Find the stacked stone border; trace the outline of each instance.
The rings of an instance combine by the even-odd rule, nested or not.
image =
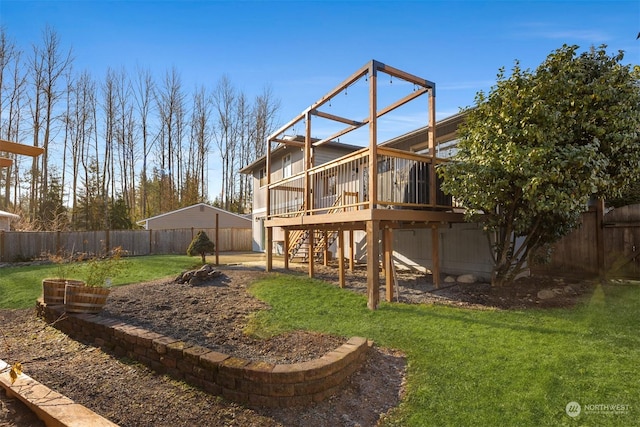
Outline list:
[[[66,334],[80,341],[93,344],[119,356],[137,360],[160,374],[165,374],[232,401],[253,407],[288,407],[306,405],[323,400],[336,393],[344,381],[353,373],[362,367],[368,350],[374,343],[361,337],[352,337],[343,345],[315,360],[290,364],[273,364],[261,361],[252,361],[238,358],[174,338],[166,336],[117,320],[90,314],[78,314],[64,313],[64,306],[49,306],[39,299],[36,305],[38,315]]]

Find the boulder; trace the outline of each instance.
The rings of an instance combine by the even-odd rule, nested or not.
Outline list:
[[[477,282],[477,278],[475,275],[471,274],[464,274],[459,276],[458,276],[456,280],[459,283],[472,284]]]
[[[557,296],[557,295],[553,290],[547,289],[542,289],[544,290],[540,290],[537,294],[538,299],[543,300],[551,299]]]

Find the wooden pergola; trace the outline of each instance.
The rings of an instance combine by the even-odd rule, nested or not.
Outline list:
[[[288,265],[287,256],[290,230],[309,230],[309,246],[314,247],[313,230],[339,230],[338,250],[340,284],[344,286],[344,231],[366,230],[368,293],[368,308],[373,309],[378,307],[379,297],[380,250],[377,242],[382,241],[383,261],[386,283],[386,299],[390,300],[393,295],[393,284],[390,272],[394,271],[392,252],[392,230],[408,226],[431,228],[435,285],[439,284],[438,228],[444,224],[462,221],[462,216],[436,200],[438,190],[435,166],[443,160],[436,158],[435,115],[435,83],[377,61],[372,60],[288,123],[268,137],[266,153],[266,237],[267,271],[272,271],[273,255],[273,227],[282,227],[285,232],[285,269]],[[314,169],[312,149],[364,126],[368,126],[369,143],[361,152],[368,169],[368,200],[359,201],[358,205],[342,211],[323,211],[314,207],[312,176]],[[428,199],[424,205],[414,210],[409,206],[402,206],[403,210],[390,210],[378,196],[378,161],[381,157],[395,155],[429,164],[428,177]],[[426,154],[421,156],[400,150],[378,147],[378,118],[422,96],[428,95],[427,134]],[[304,174],[298,191],[303,195],[304,204],[296,216],[279,215],[272,210],[272,192],[277,190],[278,182],[272,184],[272,144],[291,145],[302,149],[304,158]],[[331,100],[365,76],[368,83],[368,116],[360,119],[342,117],[320,110],[324,106],[331,106]],[[412,92],[382,108],[378,107],[378,77],[380,73],[411,84],[415,87]],[[312,139],[312,121],[313,117],[327,119],[345,127],[341,130],[323,139]],[[304,142],[286,137],[286,133],[302,122],[305,130]],[[310,278],[314,275],[313,254],[308,257]],[[353,253],[349,264],[353,266]],[[337,160],[336,165],[347,160]]]

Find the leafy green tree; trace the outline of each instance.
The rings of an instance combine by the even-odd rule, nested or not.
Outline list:
[[[213,253],[215,250],[215,244],[208,237],[204,231],[199,231],[190,244],[187,250],[187,254],[190,256],[200,255],[202,260],[202,264],[206,264],[206,257],[205,259],[207,253]]]
[[[640,91],[638,85],[640,69],[621,64],[623,52],[609,56],[604,46],[578,54],[578,46],[565,46],[551,53],[535,71],[522,70],[517,61],[509,78],[501,68],[497,82],[488,95],[481,92],[476,95],[476,107],[468,110],[466,122],[460,129],[459,151],[452,161],[438,168],[443,181],[443,190],[451,194],[467,208],[466,218],[482,222],[493,246],[494,262],[492,285],[497,286],[511,284],[519,273],[525,270],[530,257],[565,235],[579,224],[580,216],[590,198],[613,198],[622,196],[640,172]]]

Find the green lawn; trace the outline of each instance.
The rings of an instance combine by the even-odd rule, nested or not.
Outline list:
[[[266,336],[292,329],[307,329],[345,336],[363,336],[374,340],[376,345],[401,349],[408,357],[408,395],[385,425],[394,426],[538,426],[553,425],[624,426],[635,425],[640,417],[640,334],[640,286],[636,284],[600,287],[579,306],[572,309],[511,311],[483,311],[440,306],[412,305],[382,303],[378,311],[367,310],[365,297],[322,282],[295,275],[273,274],[251,286],[251,292],[271,305],[271,310],[259,313],[252,320],[250,330],[257,335]],[[32,307],[41,290],[41,278],[55,276],[55,266],[8,268],[0,270],[0,308]],[[125,276],[115,278],[115,284],[131,283],[175,274],[179,270],[191,267],[199,260],[185,256],[155,256],[129,259],[130,265]],[[581,403],[582,413],[573,419],[566,414],[565,406],[572,401]],[[601,405],[620,405],[621,414],[607,414]]]
[[[42,279],[46,278],[59,277],[59,267],[54,264],[47,265],[24,267],[12,267],[0,269],[0,308],[25,308],[34,306],[37,298],[42,294]],[[193,268],[201,259],[185,256],[151,256],[126,258],[124,261],[127,265],[126,269],[120,274],[113,278],[113,285],[121,285],[175,275],[184,269]],[[72,268],[67,274],[67,278],[77,278],[85,281],[87,272],[85,264]]]
[[[640,417],[640,337],[638,333],[640,322],[640,288],[634,285],[600,288],[579,307],[571,309],[513,311],[484,311],[438,306],[424,306],[383,303],[377,311],[368,311],[364,297],[310,279],[281,275],[274,275],[252,286],[252,292],[274,308],[253,318],[252,330],[263,335],[289,329],[307,329],[347,336],[359,335],[372,339],[379,345],[403,350],[408,358],[408,395],[385,425],[404,426],[456,426],[635,425]],[[573,401],[582,405],[582,414],[572,419],[565,413],[566,404]],[[590,405],[627,405],[621,414],[605,414],[603,408]]]

